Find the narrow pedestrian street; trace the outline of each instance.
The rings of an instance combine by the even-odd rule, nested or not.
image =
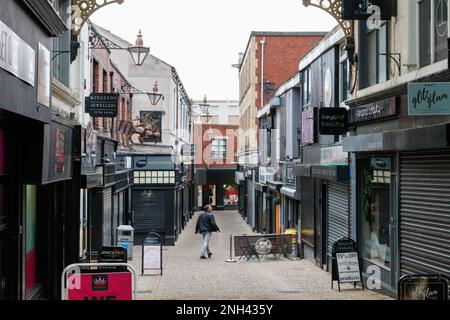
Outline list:
[[[329,299],[376,300],[388,298],[370,291],[355,290],[351,285],[343,285],[343,290],[340,294],[335,286],[334,292],[330,287],[330,274],[324,271],[307,261],[294,261],[283,259],[264,258],[261,262],[255,261],[246,262],[242,260],[235,263],[228,263],[224,262],[229,258],[229,235],[249,235],[254,234],[237,212],[233,211],[214,212],[218,224],[222,232],[214,234],[210,244],[214,256],[209,260],[200,260],[201,235],[195,235],[195,225],[199,212],[194,216],[174,247],[165,247],[163,251],[164,271],[161,277],[158,272],[148,271],[146,276],[139,276],[138,285],[138,300],[145,300],[292,300],[325,300]],[[141,262],[141,247],[135,246],[134,251],[134,257],[133,265],[140,274]]]

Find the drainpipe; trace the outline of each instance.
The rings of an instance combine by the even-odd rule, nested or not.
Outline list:
[[[264,106],[264,67],[265,49],[266,39],[267,38],[263,37],[263,40],[260,41],[262,50],[261,55],[262,56],[261,59],[261,110]]]

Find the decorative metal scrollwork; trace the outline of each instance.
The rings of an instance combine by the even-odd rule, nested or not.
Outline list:
[[[305,7],[312,6],[319,8],[325,11],[331,15],[337,21],[339,25],[343,30],[347,38],[349,37],[353,37],[353,22],[348,20],[344,20],[341,18],[342,6],[342,0],[303,0],[303,4]]]
[[[93,13],[105,6],[115,3],[122,4],[125,0],[72,0],[72,33],[78,36],[84,24],[89,18]]]

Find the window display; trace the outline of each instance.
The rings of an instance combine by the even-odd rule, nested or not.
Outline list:
[[[224,190],[224,205],[227,206],[231,206],[238,205],[239,198],[238,193],[238,188],[234,185],[225,185],[223,186]]]
[[[362,207],[363,211],[363,256],[387,268],[391,268],[391,248],[389,226],[390,228],[391,178],[391,158],[373,158],[364,160],[363,169]]]

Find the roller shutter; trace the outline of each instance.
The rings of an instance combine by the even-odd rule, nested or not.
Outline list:
[[[344,237],[348,237],[350,234],[350,183],[328,183],[327,205],[328,213],[327,217],[328,221],[327,226],[328,227],[327,232],[327,253],[331,258],[332,247],[335,242]]]
[[[402,275],[414,273],[437,274],[444,274],[450,277],[450,151],[437,151],[410,153],[401,153],[400,198],[400,267]]]
[[[112,229],[113,225],[112,216],[112,188],[108,188],[104,190],[103,197],[103,232],[103,245],[106,246],[111,246],[112,244]]]
[[[153,231],[163,233],[165,232],[166,216],[168,213],[169,204],[168,203],[168,191],[164,190],[133,190],[133,209],[135,213],[135,219],[134,223],[135,231],[139,233]]]

